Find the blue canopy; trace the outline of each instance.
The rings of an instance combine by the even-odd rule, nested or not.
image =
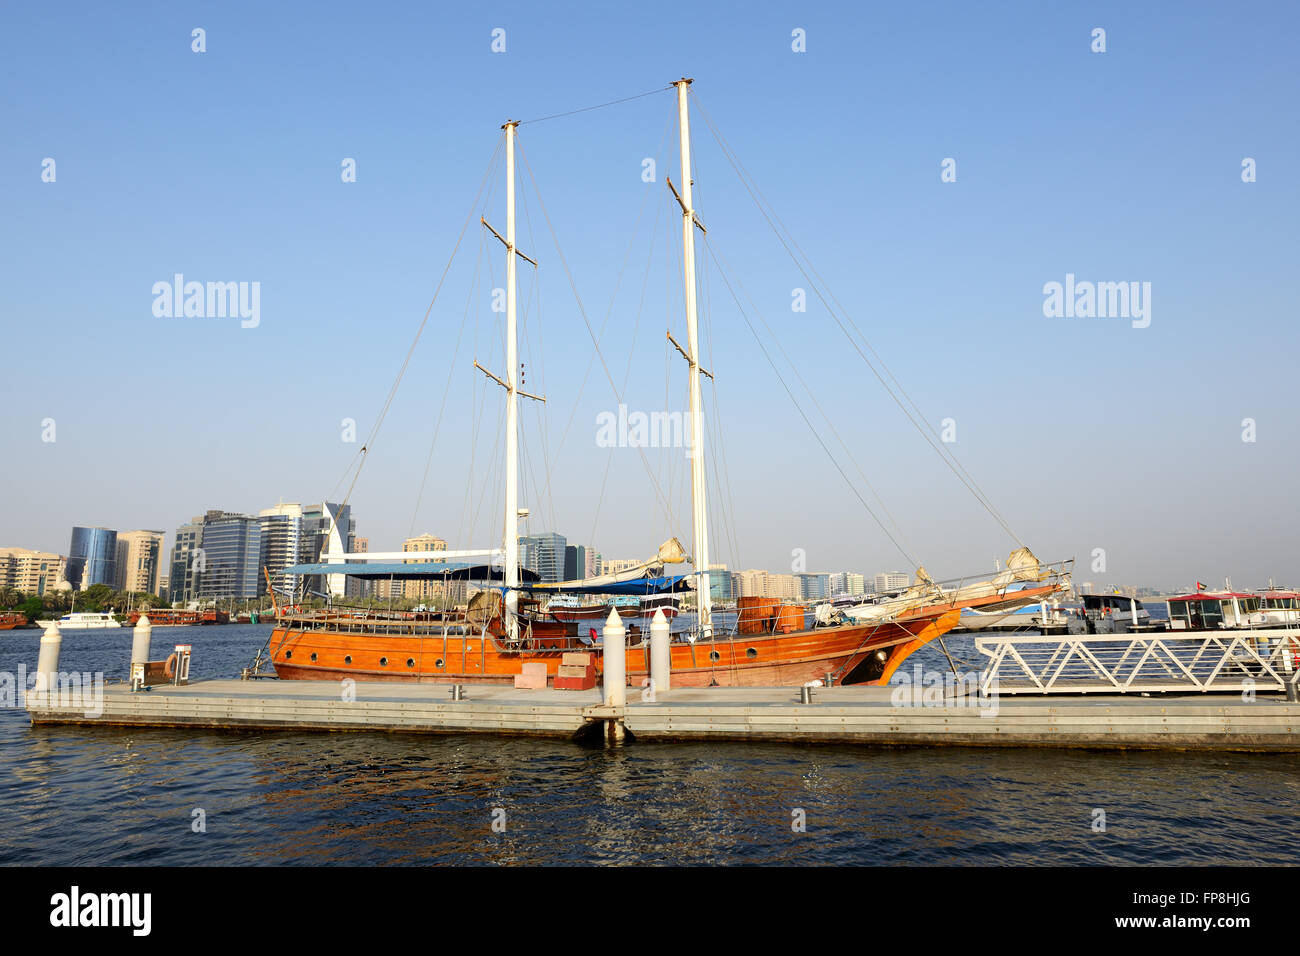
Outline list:
[[[422,562],[416,563],[394,562],[364,564],[356,563],[312,564],[298,565],[284,569],[282,573],[308,576],[338,574],[367,579],[424,580],[433,581],[449,579],[454,580],[499,580],[503,577],[504,568],[490,564],[463,562]],[[521,567],[519,571],[521,583],[539,581],[539,575],[535,572]]]
[[[674,576],[646,577],[623,582],[588,586],[583,586],[570,582],[536,584],[524,589],[536,592],[561,592],[567,594],[647,595],[661,594],[691,590],[689,579],[690,575],[678,575]]]

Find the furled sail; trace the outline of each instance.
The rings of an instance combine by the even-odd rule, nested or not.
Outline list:
[[[613,593],[620,590],[626,592],[629,584],[644,584],[652,591],[671,589],[685,576],[664,577],[665,565],[685,563],[690,560],[678,538],[673,537],[661,544],[655,557],[634,566],[613,573],[569,581],[533,585],[529,590],[574,593]]]

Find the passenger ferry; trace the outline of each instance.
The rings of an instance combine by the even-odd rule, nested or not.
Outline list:
[[[1259,590],[1260,606],[1260,614],[1268,625],[1300,625],[1300,592],[1278,588],[1271,585],[1267,588]]]
[[[1259,595],[1245,592],[1200,590],[1192,594],[1174,597],[1168,600],[1171,630],[1209,630],[1229,628],[1255,628],[1281,625],[1286,622],[1270,622],[1261,611],[1261,599]]]
[[[57,620],[37,620],[38,627],[46,628],[56,623],[60,630],[118,628],[123,626],[108,612],[76,612],[63,615]]]

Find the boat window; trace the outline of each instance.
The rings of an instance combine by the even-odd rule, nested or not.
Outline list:
[[[1259,610],[1259,599],[1254,597],[1240,599],[1241,608],[1243,613],[1255,612]]]

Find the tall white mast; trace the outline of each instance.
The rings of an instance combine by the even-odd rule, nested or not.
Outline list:
[[[515,206],[515,166],[514,145],[517,122],[509,122],[504,126],[506,142],[507,212],[506,236],[507,280],[506,302],[507,308],[507,352],[506,385],[507,395],[504,547],[505,564],[504,573],[504,620],[507,640],[516,640],[518,628],[516,617],[518,603],[519,567],[518,538],[518,363],[516,305]]]
[[[506,246],[507,266],[506,310],[507,314],[507,367],[504,379],[487,370],[475,360],[475,366],[507,391],[505,490],[503,543],[504,561],[504,601],[503,616],[507,640],[518,638],[517,608],[520,577],[518,538],[518,521],[521,513],[518,500],[518,398],[522,396],[544,402],[546,398],[521,391],[518,386],[519,373],[516,307],[517,300],[516,257],[523,258],[535,267],[537,263],[515,247],[515,138],[517,121],[504,123],[506,147],[507,209],[506,236],[502,236],[485,220],[480,221]]]
[[[692,80],[684,77],[673,84],[677,87],[680,135],[681,187],[678,198],[683,210],[683,227],[684,276],[689,373],[689,397],[691,421],[691,455],[693,510],[693,551],[698,612],[701,637],[708,640],[712,633],[707,524],[706,478],[705,474],[696,292],[694,231],[697,221],[693,211],[688,104],[688,88]]]

